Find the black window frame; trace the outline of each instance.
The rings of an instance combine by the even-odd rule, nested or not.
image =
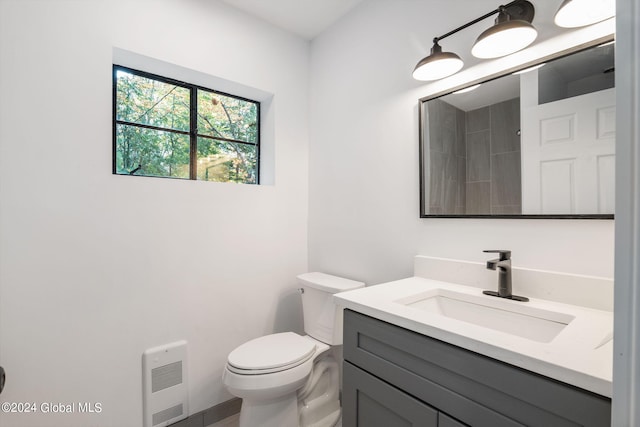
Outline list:
[[[203,86],[178,80],[117,64],[113,64],[112,73],[113,77],[112,92],[113,103],[112,136],[112,175],[175,179],[188,181],[192,180],[206,182],[210,182],[205,180],[197,180],[197,141],[199,137],[219,141],[231,142],[256,147],[255,183],[242,183],[250,185],[260,185],[261,122],[261,102],[255,100],[213,89]],[[189,132],[185,131],[126,121],[117,119],[117,74],[119,70],[138,76],[189,89],[190,93],[189,97],[190,103],[189,120],[190,126]],[[165,132],[169,132],[189,136],[190,149],[189,154],[189,179],[172,176],[148,175],[136,175],[135,170],[128,173],[117,173],[117,128],[118,124]],[[198,90],[205,91],[251,103],[256,104],[256,115],[257,137],[255,143],[245,141],[212,136],[198,133],[197,123],[198,99]],[[232,181],[221,181],[227,183]]]

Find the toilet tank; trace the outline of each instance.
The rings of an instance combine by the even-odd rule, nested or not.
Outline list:
[[[311,272],[297,276],[302,289],[302,303],[304,319],[304,329],[306,334],[320,341],[330,345],[341,345],[343,333],[343,308],[333,303],[333,294],[364,287],[365,283],[317,272]]]

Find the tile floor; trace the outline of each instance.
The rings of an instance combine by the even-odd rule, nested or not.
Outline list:
[[[223,420],[217,422],[205,427],[238,427],[239,425],[239,414],[236,414]]]

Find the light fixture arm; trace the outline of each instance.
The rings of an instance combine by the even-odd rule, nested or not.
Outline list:
[[[459,27],[441,36],[433,38],[433,42],[434,44],[441,40],[454,34],[494,15],[494,14],[499,13],[504,11],[508,13],[508,8],[515,5],[524,2],[521,0],[515,0],[507,4],[499,6],[498,8]],[[527,20],[525,16],[521,18]]]

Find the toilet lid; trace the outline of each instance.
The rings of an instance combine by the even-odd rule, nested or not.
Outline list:
[[[292,332],[285,332],[256,338],[241,345],[230,353],[228,357],[228,361],[229,365],[235,368],[243,370],[257,370],[274,372],[301,363],[311,357],[315,350],[315,345],[312,341]]]

